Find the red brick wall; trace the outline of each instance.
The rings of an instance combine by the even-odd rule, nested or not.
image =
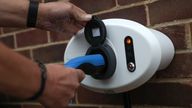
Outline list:
[[[158,72],[149,82],[135,90],[130,92],[131,97],[133,105],[137,108],[192,108],[192,37],[192,0],[72,0],[70,1],[83,9],[89,13],[95,14],[102,18],[123,18],[133,20],[155,29],[157,29],[163,32],[169,36],[173,42],[176,48],[176,54],[174,59],[169,68],[163,71]],[[31,59],[37,58],[42,60],[47,63],[63,63],[63,55],[66,45],[70,38],[69,34],[59,34],[41,30],[31,29],[5,28],[0,28],[0,40],[8,46],[18,52]],[[90,91],[83,88],[80,88],[74,101],[70,108],[117,108],[122,107],[122,102],[123,102],[121,94],[111,95],[107,95],[95,93]],[[11,98],[2,94],[0,97],[0,108],[42,108],[39,104],[35,102],[18,102],[16,98]],[[52,0],[46,0],[49,1],[54,1]]]

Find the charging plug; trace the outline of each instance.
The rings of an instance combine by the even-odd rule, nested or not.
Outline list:
[[[105,67],[105,61],[104,57],[100,54],[95,54],[91,55],[88,55],[75,58],[72,59],[63,65],[66,67],[80,69],[84,71],[85,73],[86,74],[91,75],[103,72],[103,71]]]

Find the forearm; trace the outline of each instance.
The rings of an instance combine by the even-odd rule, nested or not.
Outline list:
[[[38,65],[30,60],[24,57],[9,49],[2,44],[0,42],[0,92],[13,96],[14,96],[25,99],[26,98],[30,97],[35,94],[38,90],[40,86],[40,74]]]
[[[1,3],[0,10],[0,26],[3,27],[25,27],[26,25],[27,14],[28,12],[29,0],[15,0],[17,1],[13,0],[0,0],[0,5]]]

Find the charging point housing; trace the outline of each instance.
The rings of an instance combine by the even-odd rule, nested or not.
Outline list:
[[[154,75],[156,71],[164,69],[169,65],[172,60],[174,56],[175,50],[174,52],[174,47],[170,39],[164,34],[156,30],[148,28],[136,22],[128,20],[122,19],[107,19],[103,20],[106,30],[102,28],[93,25],[92,28],[87,28],[83,29],[76,34],[69,42],[66,48],[66,53],[65,51],[64,59],[65,63],[71,59],[80,56],[86,55],[92,53],[97,53],[103,54],[99,50],[95,51],[91,48],[97,48],[101,45],[105,45],[111,48],[112,53],[112,57],[107,60],[108,67],[112,67],[113,72],[110,76],[101,78],[102,73],[100,77],[94,77],[87,74],[85,78],[82,82],[82,85],[87,88],[94,91],[104,93],[117,93],[129,91],[136,88],[140,86],[150,79]],[[88,41],[87,36],[91,35],[90,34],[94,35],[89,39],[96,38],[102,43],[97,46],[97,42]],[[100,40],[98,35],[103,35],[105,33],[106,36],[102,37],[106,40]],[[88,34],[83,30],[87,31],[88,29]],[[98,30],[103,31],[103,32],[98,32]],[[93,42],[95,44],[89,44]],[[109,59],[112,61],[108,62]]]

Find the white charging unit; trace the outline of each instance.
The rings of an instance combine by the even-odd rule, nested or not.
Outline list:
[[[80,83],[85,87],[91,90],[96,92],[107,93],[117,93],[129,91],[138,87],[145,83],[147,81],[159,70],[165,69],[171,62],[174,56],[175,50],[174,52],[174,47],[171,40],[164,34],[156,30],[148,28],[136,22],[124,19],[107,19],[103,21],[106,27],[107,34],[106,39],[104,43],[110,46],[113,50],[115,54],[116,60],[116,65],[114,74],[110,78],[102,80],[93,78],[92,76],[86,75],[85,79]],[[91,46],[85,38],[84,29],[83,29],[74,36],[72,38],[69,42],[66,48],[66,51],[64,55],[64,61],[65,63],[71,59],[77,57],[85,55],[87,51]],[[96,34],[93,36],[98,36],[99,32],[97,28],[92,31]]]

